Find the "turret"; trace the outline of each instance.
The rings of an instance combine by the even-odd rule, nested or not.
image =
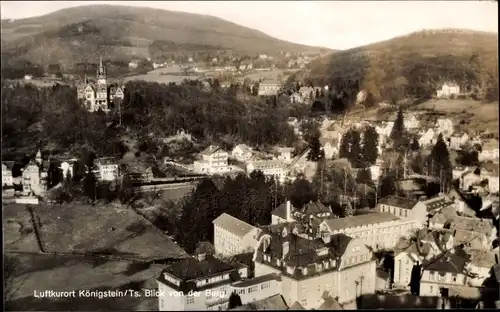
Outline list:
[[[41,150],[39,149],[35,157],[35,162],[39,165],[43,164],[42,163],[42,159]]]

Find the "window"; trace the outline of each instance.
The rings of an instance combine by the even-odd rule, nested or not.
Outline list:
[[[457,282],[457,274],[452,274],[452,276],[453,282]]]
[[[186,304],[194,304],[194,297],[192,296],[188,296],[186,299]]]
[[[164,307],[164,299],[160,299],[160,308],[163,309]]]
[[[429,280],[432,281],[434,280],[434,272],[430,271],[429,274]]]
[[[308,306],[307,305],[307,299],[303,299],[302,301],[301,299],[301,305],[304,307]]]

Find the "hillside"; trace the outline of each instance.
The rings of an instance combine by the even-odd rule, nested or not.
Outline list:
[[[149,47],[155,42],[155,48],[170,49],[174,51],[200,51],[210,49],[217,51],[223,50],[252,55],[259,53],[275,54],[284,51],[317,52],[330,50],[316,47],[310,47],[276,39],[256,30],[251,29],[211,16],[169,11],[157,9],[111,5],[90,5],[61,10],[44,16],[11,21],[1,20],[2,51],[3,61],[26,60],[36,64],[59,64],[65,68],[70,67],[79,62],[96,62],[100,53],[106,59],[129,61],[133,57],[145,58],[150,54]]]
[[[413,33],[408,35],[377,43],[329,54],[310,63],[308,67],[294,75],[291,79],[319,84],[335,85],[340,80],[359,80],[361,87],[375,95],[377,98],[389,100],[391,96],[419,96],[433,94],[436,87],[446,81],[454,81],[460,85],[463,90],[495,93],[495,89],[498,98],[498,73],[497,34],[483,32],[449,29],[447,30],[430,30]]]

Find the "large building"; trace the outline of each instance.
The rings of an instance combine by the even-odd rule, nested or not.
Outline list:
[[[114,158],[107,157],[105,158],[99,158],[95,159],[93,169],[92,167],[93,172],[98,180],[103,181],[113,181],[117,179],[119,174],[119,166],[117,162],[116,162]]]
[[[214,145],[211,145],[201,152],[201,160],[194,161],[194,168],[195,172],[203,174],[217,174],[224,173],[230,171],[230,167],[228,164],[228,153],[219,147]]]
[[[109,103],[114,103],[115,99],[124,99],[124,86],[116,86],[108,84],[106,71],[103,64],[102,57],[100,57],[99,65],[97,71],[97,81],[94,82],[88,81],[86,74],[84,83],[77,88],[77,98],[82,101],[85,108],[91,112],[93,112],[101,110],[105,112],[109,111],[110,107]]]
[[[377,208],[379,212],[387,212],[392,214],[400,218],[404,219],[408,219],[417,220],[421,226],[426,222],[427,218],[427,208],[425,203],[417,200],[400,197],[391,195],[381,199],[377,204]]]
[[[50,163],[47,161],[43,161],[42,158],[41,152],[39,149],[33,161],[33,158],[23,170],[22,175],[23,195],[32,195],[39,196],[43,194],[47,189],[47,184],[48,170]]]
[[[296,222],[302,220],[307,220],[314,221],[318,225],[323,219],[332,218],[333,214],[331,208],[324,205],[320,202],[310,202],[306,204],[300,209],[293,206],[290,201],[288,201],[278,206],[271,214],[271,221],[273,225],[285,223]]]
[[[2,186],[5,187],[12,186],[13,184],[13,175],[12,170],[14,166],[14,162],[12,161],[3,161],[2,164]]]
[[[252,161],[247,164],[247,173],[249,174],[255,171],[260,171],[267,177],[273,177],[280,182],[284,182],[286,178],[287,174],[287,169],[285,164],[280,160],[263,160],[259,161]]]
[[[230,256],[240,254],[248,251],[252,251],[256,243],[256,238],[259,230],[251,225],[228,214],[224,213],[213,221],[214,229],[214,245],[216,254],[219,254],[223,256]]]
[[[378,213],[369,213],[350,217],[324,220],[320,225],[319,232],[326,232],[332,235],[339,234],[344,234],[358,239],[368,246],[376,250],[378,249],[391,248],[395,247],[399,239],[409,235],[420,227],[419,222],[415,220],[400,218],[388,212],[382,212]]]
[[[255,266],[255,276],[258,277],[273,273],[281,274],[282,284],[281,294],[289,307],[297,306],[306,309],[317,309],[323,305],[328,298],[335,298],[340,303],[352,302],[358,297],[364,294],[371,294],[375,293],[376,264],[371,250],[360,240],[341,234],[331,236],[327,232],[321,239],[308,236],[306,232],[299,236],[300,226],[293,224],[270,225],[262,228],[254,256]]]

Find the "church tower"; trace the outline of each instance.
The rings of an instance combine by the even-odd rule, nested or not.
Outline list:
[[[109,111],[108,104],[108,90],[106,78],[106,72],[103,63],[102,57],[100,55],[99,66],[97,72],[96,98],[95,102],[94,109],[92,109],[96,111],[100,109],[105,112]]]
[[[35,159],[35,163],[37,163],[39,165],[43,164],[42,163],[42,159],[41,150],[39,149],[36,154]]]

